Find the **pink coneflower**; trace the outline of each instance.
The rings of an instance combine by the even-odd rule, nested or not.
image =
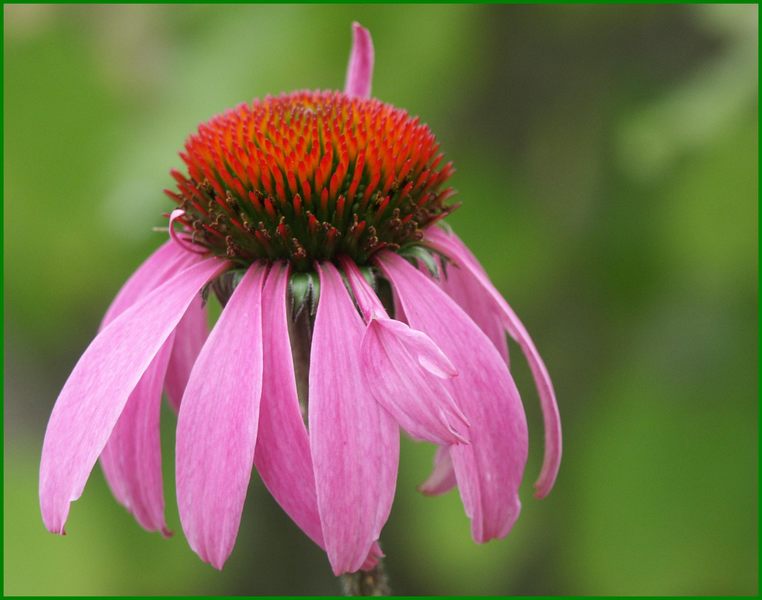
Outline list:
[[[453,210],[445,184],[452,172],[429,128],[403,111],[369,97],[374,54],[369,33],[356,23],[345,92],[303,91],[241,105],[200,126],[181,154],[187,171],[173,173],[178,188],[166,193],[179,205],[169,216],[170,237],[128,280],[108,310],[99,331],[65,383],[48,422],[40,469],[40,497],[43,520],[50,531],[62,534],[71,502],[79,498],[98,457],[114,495],[147,530],[166,533],[158,424],[162,390],[177,410],[176,479],[180,519],[191,548],[203,559],[219,569],[232,551],[253,466],[277,501],[305,533],[325,550],[336,575],[373,567],[381,554],[377,541],[390,512],[396,484],[400,428],[416,439],[438,444],[434,471],[420,489],[434,495],[457,485],[477,543],[507,535],[521,510],[518,494],[527,456],[527,427],[523,408],[507,364],[506,330],[522,347],[536,380],[545,421],[545,457],[536,493],[544,497],[554,484],[561,454],[561,431],[553,390],[547,371],[526,330],[471,253],[453,233],[436,225]],[[213,292],[225,308],[207,336],[205,298]]]

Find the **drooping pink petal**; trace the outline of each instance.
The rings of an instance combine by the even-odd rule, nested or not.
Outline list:
[[[298,399],[288,327],[287,314],[288,263],[274,263],[265,283],[262,298],[263,346],[263,377],[259,432],[254,459],[258,471],[265,485],[276,500],[301,529],[319,546],[324,547],[320,518],[318,513],[314,474],[307,430],[301,415]]]
[[[142,527],[149,531],[160,531],[166,536],[171,535],[165,523],[159,422],[162,388],[174,334],[171,334],[158,353],[131,394],[100,456],[101,464],[108,483],[117,500],[128,509]]]
[[[43,445],[40,469],[40,501],[43,520],[50,531],[62,534],[71,502],[79,498],[92,468],[105,445],[130,395],[162,346],[173,331],[185,310],[203,285],[227,267],[228,263],[211,257],[189,267],[135,303],[101,331],[91,343],[77,363],[59,395],[50,417]]]
[[[274,263],[264,285],[262,304],[263,342],[263,384],[259,426],[254,462],[262,480],[275,499],[300,528],[321,548],[325,548],[317,505],[314,474],[308,433],[299,408],[288,328],[287,304],[288,267],[287,263]],[[372,569],[383,554],[377,544],[373,544],[362,569]]]
[[[434,464],[434,468],[428,479],[418,487],[419,491],[428,495],[440,495],[452,489],[456,484],[456,479],[448,446],[440,446],[435,453]]]
[[[451,264],[446,267],[446,274],[441,277],[438,282],[440,286],[474,321],[490,339],[493,343],[505,362],[509,365],[509,355],[506,330],[501,318],[495,311],[492,301],[479,290],[475,290],[469,283],[469,276],[463,273],[463,269]],[[436,227],[429,228],[439,231]]]
[[[458,376],[450,381],[454,398],[470,422],[470,444],[452,445],[449,449],[466,514],[472,519],[472,534],[477,543],[506,535],[518,516],[520,506],[518,491],[526,462],[528,441],[525,416],[518,393],[506,365],[488,338],[457,304],[427,277],[395,253],[385,252],[378,255],[377,261],[397,292],[410,326],[429,335],[450,359],[458,371]]]
[[[362,381],[359,353],[364,327],[337,269],[328,262],[317,266],[320,277],[320,295],[313,333],[309,379],[309,426],[311,450],[315,474],[318,507],[326,549],[334,573],[354,572],[362,567],[388,516],[394,495],[399,448],[398,428],[389,414],[378,405]]]
[[[262,381],[262,286],[267,267],[262,263],[253,263],[234,291],[195,362],[183,397],[178,416],[176,444],[176,487],[180,520],[190,547],[204,560],[220,570],[231,552],[236,539],[251,472],[257,438]]]
[[[428,238],[461,265],[460,271],[461,285],[470,289],[469,295],[474,296],[481,294],[492,302],[494,312],[501,317],[504,326],[512,337],[520,346],[528,362],[536,384],[543,414],[545,434],[545,452],[541,472],[535,484],[536,490],[536,497],[541,498],[547,495],[553,487],[559,468],[562,452],[562,436],[559,412],[552,383],[546,367],[529,334],[519,318],[490,281],[485,272],[474,256],[456,235],[447,233],[432,227]]]
[[[345,93],[350,96],[362,98],[370,98],[374,61],[374,52],[372,40],[369,31],[356,22],[353,22],[353,45],[347,71],[345,87]]]
[[[417,439],[443,444],[468,442],[468,422],[450,394],[447,381],[458,374],[449,360],[429,337],[401,322],[390,319],[374,292],[351,259],[343,259],[342,264],[351,286],[358,306],[368,322],[361,346],[361,372],[366,386],[378,403],[382,405],[408,433]]]
[[[168,349],[172,346],[174,334],[166,341],[131,394],[101,455],[101,462],[107,482],[117,500],[133,514],[141,526],[150,531],[162,531],[165,536],[169,533],[165,523],[159,421],[162,384],[167,367]],[[173,276],[184,267],[198,262],[202,258],[197,254],[188,252],[170,239],[150,256],[126,282],[108,309],[99,329],[102,329],[138,300]],[[198,294],[194,303],[201,300]]]
[[[453,376],[445,370],[449,362],[427,363],[426,353],[431,354],[432,346],[438,350],[427,336],[413,330],[398,321],[374,318],[369,324],[362,341],[361,352],[364,381],[376,400],[394,416],[401,426],[415,438],[441,444],[467,443],[469,439],[469,427],[468,420],[452,398],[445,377]]]
[[[165,380],[165,387],[170,404],[177,412],[193,365],[206,340],[208,333],[207,317],[202,298],[199,294],[194,300],[179,323],[175,332],[173,345]]]
[[[400,434],[398,424],[382,410],[378,410],[378,425],[376,437],[376,448],[377,458],[372,461],[376,469],[377,507],[372,537],[374,541],[365,560],[360,568],[365,571],[368,562],[384,556],[378,543],[383,529],[389,517],[393,504],[396,487],[399,462],[399,454]]]
[[[188,253],[171,240],[168,240],[146,259],[130,277],[117,294],[106,312],[100,326],[101,330],[115,318],[146,294],[171,277],[184,267],[199,261],[201,257],[197,255]]]
[[[363,318],[366,323],[370,322],[374,317],[381,317],[388,318],[388,315],[382,303],[372,288],[365,279],[353,259],[345,255],[339,258],[340,265],[343,269],[348,280],[357,305]]]

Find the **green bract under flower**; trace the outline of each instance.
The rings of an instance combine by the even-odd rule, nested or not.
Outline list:
[[[344,253],[361,265],[380,249],[398,249],[416,245],[423,238],[423,229],[450,213],[456,206],[444,204],[454,190],[442,187],[453,171],[451,163],[442,165],[444,156],[428,126],[399,109],[374,99],[350,97],[341,92],[297,92],[241,105],[205,123],[188,140],[181,156],[187,167],[187,175],[173,170],[178,192],[166,191],[185,212],[177,221],[185,225],[194,243],[246,266],[256,259],[288,259],[298,270],[310,269],[314,260],[325,260]]]

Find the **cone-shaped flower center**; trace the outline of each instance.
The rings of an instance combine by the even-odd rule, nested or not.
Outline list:
[[[166,191],[186,213],[178,220],[189,228],[194,242],[242,264],[261,259],[289,259],[298,270],[310,268],[314,260],[329,259],[338,254],[346,253],[361,265],[373,254],[383,248],[396,249],[420,242],[423,230],[455,208],[444,204],[453,192],[442,187],[453,171],[451,164],[444,164],[435,138],[428,127],[401,110],[373,99],[351,98],[339,92],[299,92],[240,106],[212,119],[189,138],[181,155],[189,173],[173,172],[179,193]]]

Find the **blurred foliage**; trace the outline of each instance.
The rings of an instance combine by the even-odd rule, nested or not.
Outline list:
[[[111,498],[98,468],[72,511],[66,538],[52,537],[40,523],[36,469],[46,420],[56,395],[121,283],[162,238],[152,231],[169,205],[161,193],[186,134],[214,113],[256,96],[299,88],[336,88],[342,86],[353,19],[371,28],[377,49],[374,95],[423,116],[459,169],[454,181],[464,205],[449,220],[477,255],[532,332],[554,377],[565,427],[565,459],[554,494],[540,503],[530,498],[541,457],[541,422],[527,366],[514,350],[513,370],[526,403],[532,439],[522,518],[505,541],[473,545],[457,493],[427,499],[414,490],[430,468],[431,447],[404,442],[397,498],[383,541],[395,592],[411,594],[756,594],[758,583],[757,229],[758,159],[757,6],[257,6],[151,5],[75,6],[11,5],[4,8],[5,438],[5,594],[194,594],[337,593],[325,556],[282,514],[254,476],[236,549],[222,574],[201,563],[183,540],[173,502],[173,416],[168,409],[163,418],[168,519],[178,534],[168,540],[144,533]]]

